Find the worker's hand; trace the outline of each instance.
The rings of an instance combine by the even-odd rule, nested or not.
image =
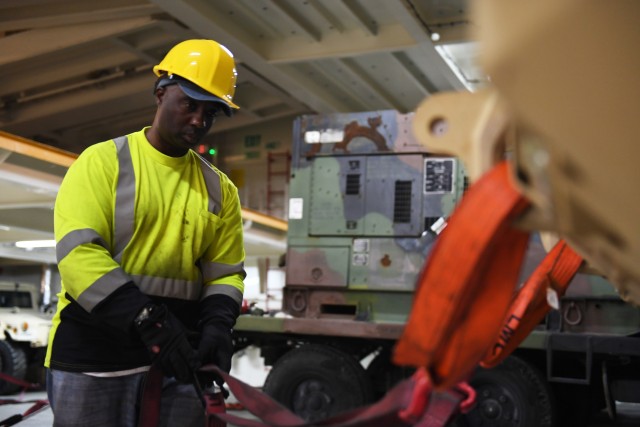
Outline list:
[[[168,310],[164,305],[148,304],[140,312],[134,322],[142,340],[150,353],[153,362],[158,364],[165,375],[176,378],[180,383],[192,383],[194,371],[200,366],[196,352],[188,342],[184,328],[181,324]]]
[[[213,323],[204,326],[201,337],[198,349],[198,356],[202,365],[213,364],[228,373],[231,368],[231,361],[233,354],[233,344],[230,330],[222,326]],[[213,378],[220,387],[223,383],[222,379],[217,376]]]

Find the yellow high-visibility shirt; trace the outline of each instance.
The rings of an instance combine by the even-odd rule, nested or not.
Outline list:
[[[137,365],[142,362],[144,351],[136,337],[129,339],[102,331],[91,321],[90,312],[123,284],[134,282],[143,293],[173,305],[178,316],[189,326],[198,301],[212,294],[226,294],[240,306],[242,300],[244,272],[244,254],[241,212],[237,189],[227,176],[192,151],[179,158],[166,156],[155,149],[145,137],[145,129],[129,135],[89,146],[69,168],[60,188],[55,204],[54,223],[58,264],[62,280],[62,287],[50,337],[45,365],[70,370],[114,370]],[[89,345],[97,347],[81,357],[72,353]],[[102,334],[103,342],[90,337]]]

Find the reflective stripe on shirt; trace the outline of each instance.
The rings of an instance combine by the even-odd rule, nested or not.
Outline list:
[[[195,153],[200,160],[200,164],[209,197],[208,206],[208,211],[216,215],[219,215],[222,204],[222,199],[220,183],[220,178],[216,171],[211,166],[203,157],[196,153]]]
[[[123,253],[125,248],[133,235],[135,216],[134,216],[136,188],[135,176],[127,135],[113,139],[117,149],[118,163],[119,169],[115,200],[114,243],[114,250],[113,257],[116,262],[121,263]]]
[[[230,285],[219,284],[207,286],[203,293],[203,277],[207,281],[233,274],[240,274],[246,276],[243,263],[228,265],[200,260],[196,263],[201,272],[197,281],[142,275],[129,275],[120,267],[112,270],[95,281],[76,300],[85,310],[90,311],[100,302],[124,283],[133,280],[143,293],[149,295],[186,300],[194,300],[215,294],[225,294],[242,304],[242,292]],[[114,246],[112,252],[106,240],[93,229],[83,229],[70,232],[61,239],[56,248],[56,255],[59,262],[77,247],[84,244],[96,244],[110,251],[112,258],[121,266],[124,252],[133,235],[135,228],[136,179],[128,137],[124,136],[113,139],[117,151],[118,171],[115,195],[114,226]],[[208,196],[207,211],[218,216],[222,208],[222,194],[220,177],[217,172],[205,159],[198,155],[200,165]]]

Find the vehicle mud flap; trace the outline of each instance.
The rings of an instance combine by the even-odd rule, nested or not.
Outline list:
[[[512,222],[528,208],[529,202],[511,185],[507,161],[502,161],[471,186],[450,218],[447,226],[438,239],[418,279],[416,295],[408,321],[394,351],[394,363],[426,368],[436,389],[447,390],[469,377],[480,361],[488,352],[499,334],[513,295],[528,242],[529,233],[512,227]]]

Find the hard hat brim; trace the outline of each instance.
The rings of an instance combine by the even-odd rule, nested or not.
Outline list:
[[[161,79],[156,86],[157,88],[175,84],[190,98],[199,101],[216,103],[220,105],[226,116],[231,117],[234,108],[224,100],[206,91],[195,84],[177,75],[170,75],[162,78]]]

